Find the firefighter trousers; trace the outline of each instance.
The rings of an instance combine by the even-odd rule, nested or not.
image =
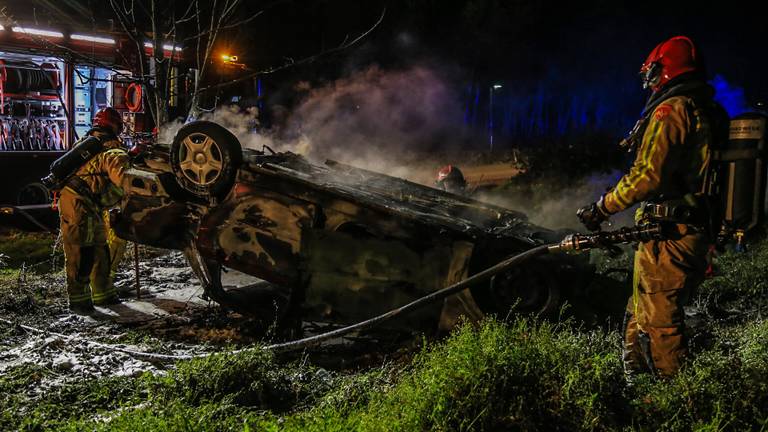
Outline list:
[[[127,241],[117,236],[116,234],[110,225],[109,211],[105,209],[103,216],[105,224],[107,244],[109,251],[110,268],[109,275],[109,282],[110,286],[113,286],[118,267],[123,259],[127,246]]]
[[[99,305],[114,303],[118,299],[111,275],[113,261],[107,241],[108,235],[102,212],[94,207],[89,201],[64,189],[59,204],[62,239],[65,256],[65,264],[68,296],[71,308],[86,309],[94,304]]]
[[[687,343],[684,333],[685,326],[683,306],[687,304],[693,293],[704,278],[709,241],[704,235],[693,232],[685,225],[677,225],[679,235],[669,240],[657,240],[639,243],[634,262],[633,294],[628,303],[626,312],[623,356],[625,371],[630,379],[633,374],[639,372],[649,372],[663,376],[671,376],[678,371],[687,353]]]

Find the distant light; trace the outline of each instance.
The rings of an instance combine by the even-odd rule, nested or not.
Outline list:
[[[115,44],[115,40],[110,38],[103,37],[93,36],[78,34],[71,34],[70,39],[90,42],[108,44]]]
[[[237,62],[238,58],[239,57],[235,55],[223,54],[221,57],[224,62]]]
[[[180,51],[182,47],[175,46],[168,44],[163,44],[163,49],[167,51]],[[154,44],[151,42],[145,42],[144,45],[147,48],[154,48]]]
[[[500,84],[494,84],[493,87],[493,89],[498,89],[502,88],[502,85]]]
[[[47,37],[62,38],[64,36],[63,33],[55,31],[45,30],[32,28],[20,27],[16,26],[11,28],[13,32],[28,34]]]
[[[0,25],[0,31],[4,30],[5,29],[4,26]]]

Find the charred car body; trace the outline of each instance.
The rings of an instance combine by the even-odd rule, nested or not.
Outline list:
[[[254,312],[269,321],[297,315],[306,320],[350,323],[382,313],[478,272],[504,258],[543,243],[559,240],[563,234],[530,224],[524,214],[412,183],[404,180],[330,161],[318,166],[297,154],[242,149],[234,135],[212,122],[195,122],[182,127],[171,145],[157,144],[133,162],[124,179],[125,198],[111,220],[119,236],[150,246],[183,250],[210,298],[227,307]],[[576,257],[548,256],[506,273],[430,309],[396,322],[397,326],[428,328],[438,322],[449,327],[461,313],[477,318],[489,312],[505,316],[513,306],[519,312],[550,313],[560,307],[562,284],[577,290],[591,278],[591,269]],[[268,281],[257,296],[245,298],[223,288],[220,277],[223,265]]]

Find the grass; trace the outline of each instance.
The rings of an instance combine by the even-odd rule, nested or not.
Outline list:
[[[61,264],[63,257],[61,250],[54,252],[54,245],[56,241],[56,235],[49,233],[27,233],[13,230],[9,231],[3,229],[0,233],[0,262],[9,267],[32,267],[39,271],[50,271],[51,267],[49,261],[55,257]],[[0,264],[0,269],[4,266]]]
[[[509,324],[487,319],[481,326],[464,325],[445,341],[433,344],[418,354],[404,370],[387,367],[357,374],[320,374],[308,365],[279,365],[269,353],[227,354],[181,363],[165,376],[145,375],[137,379],[111,378],[66,386],[38,401],[20,423],[4,417],[2,428],[81,430],[457,430],[707,430],[760,428],[768,418],[768,346],[763,342],[768,335],[768,322],[758,322],[719,330],[721,343],[699,354],[675,379],[669,381],[641,380],[633,390],[625,387],[618,355],[617,335],[520,318]],[[0,379],[0,388],[10,394],[40,378],[26,370],[18,370]],[[7,413],[20,407],[12,404],[2,411]]]
[[[287,364],[267,353],[253,351],[236,354],[223,354],[179,363],[165,374],[78,381],[32,397],[28,393],[45,376],[56,373],[39,367],[20,366],[0,375],[0,430],[86,430],[155,431],[203,430],[230,431],[287,430],[305,431],[452,430],[670,430],[674,431],[765,430],[768,426],[768,324],[763,318],[768,284],[768,241],[757,242],[746,254],[727,253],[717,259],[719,275],[704,282],[695,301],[708,324],[694,339],[693,358],[674,379],[662,381],[646,377],[630,388],[625,385],[619,355],[619,335],[614,331],[585,329],[573,322],[549,323],[521,316],[506,324],[490,318],[476,325],[464,324],[444,340],[431,342],[401,365],[386,364],[357,371],[326,372],[305,359]]]

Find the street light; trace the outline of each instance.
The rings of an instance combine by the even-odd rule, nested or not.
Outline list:
[[[226,54],[226,53],[221,55],[221,59],[225,68],[230,68],[247,70],[248,69],[245,64],[238,62],[238,55]]]
[[[494,130],[493,123],[493,95],[495,90],[502,88],[502,84],[493,84],[489,89],[489,144],[490,152],[494,151],[493,150],[493,128]]]

